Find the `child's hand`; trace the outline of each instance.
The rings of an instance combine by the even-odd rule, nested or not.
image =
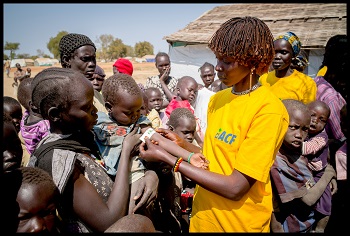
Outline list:
[[[330,181],[329,186],[330,184],[331,194],[332,195],[334,195],[337,191],[338,190],[337,186],[337,182],[335,178],[334,178]]]
[[[207,170],[209,169],[209,163],[210,163],[202,153],[195,153],[195,155],[194,153],[190,159],[190,164],[197,167]]]
[[[140,144],[141,140],[139,139],[141,136],[141,134],[137,134],[138,126],[135,126],[131,132],[125,136],[125,138],[123,142],[122,148],[126,150],[131,154],[130,157],[136,156],[138,153],[138,144]]]

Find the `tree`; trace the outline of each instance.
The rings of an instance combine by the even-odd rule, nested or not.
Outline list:
[[[55,36],[57,37],[51,37],[48,43],[47,42],[47,47],[51,54],[52,53],[54,57],[55,58],[59,60],[60,60],[59,43],[61,39],[63,36],[68,34],[68,32],[66,31],[61,31]]]
[[[23,53],[25,54],[17,54],[17,58],[19,59],[23,59],[30,58],[30,55],[27,53]]]
[[[99,49],[97,51],[97,58],[100,59],[109,59],[107,58],[111,55],[108,55],[109,47],[114,40],[114,39],[113,35],[109,34],[102,34],[104,35],[100,35],[96,40],[96,43],[100,45]],[[96,46],[97,48],[97,45]]]
[[[5,43],[4,50],[9,50],[10,52],[10,57],[11,61],[13,59],[15,55],[15,51],[19,49],[19,47],[20,43],[14,43],[8,42],[6,41]]]
[[[138,57],[142,57],[146,55],[153,55],[154,53],[154,48],[152,44],[146,41],[142,41],[144,42],[139,42],[135,44],[135,55]]]
[[[4,61],[5,60],[9,60],[10,59],[8,55],[4,53],[3,56]]]
[[[121,39],[116,38],[110,45],[108,49],[107,55],[108,53],[108,59],[115,59],[121,57],[125,57],[127,55],[127,51],[128,49],[126,45],[125,46]]]

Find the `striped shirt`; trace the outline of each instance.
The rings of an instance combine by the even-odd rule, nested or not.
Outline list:
[[[326,81],[323,76],[317,76],[315,79],[317,86],[316,100],[319,100],[324,102],[329,106],[330,110],[330,116],[326,125],[326,131],[330,139],[336,139],[343,142],[346,138],[341,130],[340,123],[340,110],[346,103],[345,99],[341,95],[341,94],[334,89],[331,84]]]

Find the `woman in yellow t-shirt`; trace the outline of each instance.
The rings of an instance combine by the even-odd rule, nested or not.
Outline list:
[[[148,161],[162,161],[172,166],[174,171],[179,171],[188,178],[197,183],[194,195],[192,212],[189,232],[269,232],[272,209],[272,194],[270,178],[270,170],[287,129],[289,121],[289,116],[282,102],[266,87],[258,84],[258,75],[266,72],[273,58],[273,37],[267,25],[259,19],[254,17],[235,17],[224,23],[214,34],[209,42],[208,46],[215,53],[217,60],[216,70],[219,78],[228,88],[218,92],[211,97],[208,106],[208,124],[204,139],[203,154],[210,162],[208,171],[189,164],[189,159],[193,158],[195,154],[188,157],[176,157],[170,154],[159,145],[155,145],[148,138],[140,147],[140,157]],[[195,152],[200,152],[199,148],[177,138],[172,139],[188,150]],[[170,131],[163,131],[163,135],[169,138]]]
[[[292,59],[298,55],[300,51],[301,45],[299,38],[292,32],[288,32],[283,35],[278,36],[274,41],[275,56],[271,65],[274,70],[264,74],[259,79],[261,84],[270,87],[271,91],[280,99],[293,99],[298,100],[306,104],[315,100],[317,88],[315,81],[307,75],[295,69],[291,69]]]

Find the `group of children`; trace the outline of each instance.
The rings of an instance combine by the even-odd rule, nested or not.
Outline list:
[[[113,75],[105,79],[105,73],[96,63],[94,58],[96,47],[86,35],[69,34],[61,39],[60,48],[62,68],[53,67],[43,70],[33,78],[24,78],[19,85],[17,99],[4,96],[4,109],[3,174],[7,189],[11,189],[6,196],[10,203],[5,209],[12,216],[6,219],[8,232],[157,232],[169,232],[173,233],[217,231],[302,232],[324,232],[332,211],[332,197],[338,189],[337,182],[347,178],[338,166],[346,167],[346,140],[335,154],[336,172],[330,163],[329,144],[326,126],[332,110],[326,103],[316,99],[316,84],[309,83],[311,87],[293,97],[289,96],[290,92],[278,86],[279,78],[288,77],[300,80],[308,80],[289,67],[290,59],[298,55],[300,48],[292,31],[275,39],[276,56],[290,50],[291,57],[280,60],[272,60],[272,49],[267,47],[260,57],[265,59],[258,63],[233,45],[231,49],[239,56],[232,61],[221,46],[227,35],[225,30],[230,28],[248,30],[250,24],[264,29],[266,42],[272,39],[262,22],[255,18],[232,18],[218,30],[209,45],[218,59],[218,66],[205,62],[199,70],[204,85],[199,85],[194,78],[187,76],[177,79],[170,76],[170,57],[165,53],[158,53],[155,61],[160,75],[150,77],[142,90],[132,77],[132,67],[120,61],[113,66]],[[258,226],[247,212],[258,209],[264,212],[258,219],[264,226]],[[340,122],[346,122],[347,109],[345,104],[340,112]],[[274,70],[259,77],[269,66],[271,62]],[[266,126],[269,120],[276,124],[267,131]],[[191,226],[192,199],[195,218]],[[31,159],[25,160],[23,154],[27,150]],[[214,81],[215,69],[218,73],[220,80]],[[258,157],[269,154],[269,158],[263,161]],[[96,104],[102,101],[104,106],[100,110]],[[343,133],[347,135],[346,126],[342,125]],[[264,147],[258,150],[256,146],[264,143]],[[231,79],[243,76],[241,81]],[[255,162],[254,170],[248,166]]]

